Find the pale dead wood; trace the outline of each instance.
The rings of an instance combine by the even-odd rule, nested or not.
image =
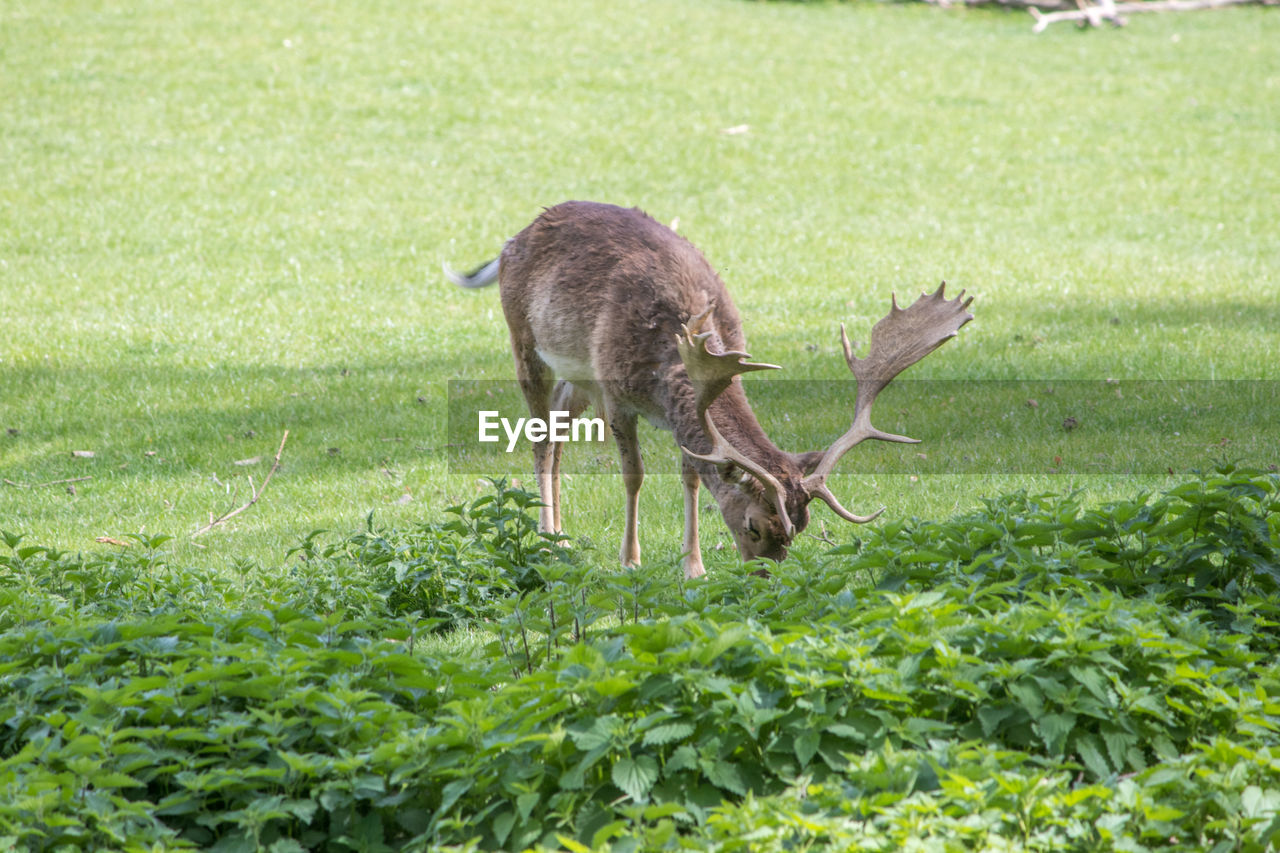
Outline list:
[[[93,476],[84,476],[75,478],[58,480],[35,484],[28,484],[16,482],[5,478],[2,483],[13,487],[33,489],[57,485],[61,485],[92,480]]]
[[[279,468],[284,447],[290,431],[285,430],[271,467],[260,486],[255,488],[252,479],[248,477],[251,493],[251,497],[247,502],[226,512],[219,516],[211,519],[209,523],[199,529],[192,534],[193,538],[201,535],[247,510],[259,501],[266,489],[274,474]]]
[[[938,6],[942,8],[996,6],[1012,9],[1025,9],[1036,8],[1042,11],[1052,11],[1077,8],[1077,0],[923,0],[926,4]]]
[[[1113,0],[1099,0],[1095,3],[1088,0],[923,0],[927,3],[942,8],[992,6],[1027,10],[1036,18],[1033,32],[1042,33],[1050,24],[1061,21],[1076,21],[1082,26],[1099,27],[1105,22],[1121,27],[1126,23],[1125,14],[1192,11],[1248,5],[1280,6],[1280,0],[1149,0],[1145,2],[1128,2],[1118,3]]]
[[[1099,5],[1093,6],[1085,4],[1080,9],[1043,12],[1035,4],[1028,7],[1036,21],[1032,32],[1040,33],[1053,23],[1063,21],[1080,21],[1092,27],[1099,27],[1105,22],[1122,27],[1126,22],[1124,15],[1128,14],[1190,11],[1214,9],[1245,5],[1274,5],[1273,0],[1148,0],[1144,2],[1117,3],[1112,0],[1103,0]]]

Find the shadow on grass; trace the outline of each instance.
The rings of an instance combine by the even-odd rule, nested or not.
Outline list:
[[[1029,327],[1067,322],[1084,334],[1087,329],[1116,327],[1129,334],[1133,328],[1186,327],[1199,326],[1238,332],[1277,334],[1280,330],[1280,305],[1276,304],[1272,294],[1260,295],[1258,301],[1188,299],[1178,292],[1154,293],[1137,290],[1131,300],[1121,300],[1080,302],[1064,296],[1061,305],[1046,306],[1038,302],[1019,306],[1019,317]]]
[[[285,429],[290,432],[286,458],[295,475],[322,478],[394,468],[440,465],[455,474],[482,475],[530,469],[529,442],[522,436],[509,454],[506,435],[491,443],[479,442],[478,411],[491,410],[512,421],[528,414],[514,381],[433,378],[428,364],[297,368],[267,366],[201,370],[185,368],[23,369],[5,375],[0,423],[0,475],[30,485],[91,473],[96,479],[252,474],[267,467]],[[870,442],[856,450],[842,467],[864,474],[1098,474],[1143,475],[1187,472],[1223,459],[1239,459],[1263,467],[1280,463],[1280,426],[1274,416],[1280,381],[1252,380],[1195,381],[1023,380],[1010,381],[898,380],[880,396],[873,419],[880,428],[921,439],[919,446]],[[847,428],[856,392],[854,381],[749,381],[748,392],[761,423],[778,445],[793,452],[826,447]],[[566,474],[617,473],[616,447],[609,441],[573,446],[563,455]],[[641,430],[648,472],[678,474],[681,455],[666,432]]]
[[[922,440],[918,446],[869,442],[849,456],[848,470],[866,474],[1042,474],[1161,475],[1191,471],[1221,459],[1245,459],[1264,467],[1280,462],[1280,426],[1274,419],[1274,401],[1280,398],[1280,381],[1181,381],[1025,380],[1017,381],[899,380],[879,397],[873,419],[880,428]],[[746,383],[753,406],[767,433],[785,450],[800,451],[825,447],[848,428],[857,390],[855,381],[763,380]],[[448,462],[454,473],[483,474],[509,462],[507,427],[490,430],[496,441],[479,442],[480,411],[494,412],[486,420],[506,419],[512,428],[527,412],[515,382],[460,381],[449,382]],[[563,466],[567,473],[616,473],[612,451],[593,443],[565,451]],[[668,451],[646,455],[646,470],[652,473],[679,473],[680,456],[667,440]],[[530,442],[521,436],[515,442],[517,452],[526,453]]]
[[[0,382],[0,469],[7,480],[38,482],[73,476],[91,466],[96,479],[136,475],[140,470],[157,477],[247,468],[246,460],[274,455],[284,430],[291,431],[286,453],[290,465],[309,471],[337,473],[365,469],[389,460],[421,462],[442,456],[445,432],[439,413],[444,403],[444,379],[433,376],[430,364],[413,364],[306,368],[299,369],[270,366],[197,369],[168,367],[21,368],[8,371]],[[91,451],[92,458],[72,454]]]

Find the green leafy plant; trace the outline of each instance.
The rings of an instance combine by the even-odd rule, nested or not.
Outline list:
[[[288,553],[300,557],[303,567],[295,573],[300,582],[311,584],[320,603],[333,608],[341,602],[342,591],[363,586],[381,598],[381,610],[392,616],[417,614],[440,631],[465,622],[495,618],[499,603],[516,594],[545,588],[547,570],[572,563],[573,555],[563,544],[563,537],[539,532],[533,512],[539,504],[536,496],[499,479],[490,481],[493,490],[467,503],[446,508],[450,520],[423,524],[405,531],[376,529],[372,514],[367,518],[365,530],[328,545],[318,541],[325,531],[314,531]]]
[[[531,534],[531,499],[496,482],[493,498],[451,510],[452,519],[405,534],[367,529],[329,546],[310,536],[276,578],[250,567],[238,579],[171,565],[160,540],[105,555],[66,555],[6,533],[0,564],[0,838],[18,849],[192,847],[226,850],[534,849],[893,850],[908,848],[1268,850],[1280,840],[1280,691],[1271,576],[1247,571],[1276,549],[1274,476],[1230,468],[1156,495],[1087,510],[1072,496],[1009,494],[952,521],[886,523],[855,546],[781,563],[765,578],[746,565],[697,582],[677,582],[678,566],[654,565],[593,578],[555,539]],[[496,637],[487,647],[414,640],[441,623],[391,604],[397,594],[423,594],[394,563],[425,572],[434,559],[441,572],[477,572],[495,580],[482,607],[464,617]],[[1199,559],[1230,576],[1232,595],[1208,596],[1190,567]],[[1208,531],[1209,552],[1186,534]]]

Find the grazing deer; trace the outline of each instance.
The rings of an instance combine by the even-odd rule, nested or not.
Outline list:
[[[777,367],[749,361],[739,315],[720,277],[692,244],[639,210],[585,202],[567,202],[548,209],[505,245],[500,257],[466,275],[444,268],[447,278],[465,288],[478,288],[498,280],[519,382],[532,417],[546,420],[553,409],[577,417],[593,402],[617,439],[626,498],[621,560],[624,565],[639,564],[638,496],[644,474],[637,436],[638,416],[672,433],[681,451],[684,494],[684,570],[687,578],[704,574],[698,535],[698,486],[707,484],[744,559],[782,560],[791,541],[809,522],[808,504],[816,497],[849,522],[864,523],[880,515],[858,516],[843,507],[825,483],[841,457],[865,438],[908,443],[916,440],[880,431],[870,424],[870,411],[877,394],[899,373],[954,336],[973,316],[966,310],[972,300],[945,299],[944,285],[904,310],[896,305],[874,326],[868,356],[856,358],[842,324],[841,339],[847,363],[858,382],[851,428],[826,450],[795,454],[782,451],[766,436],[748,402],[738,374]],[[534,443],[535,472],[541,498],[540,527],[547,531],[561,532],[559,470],[562,443]]]

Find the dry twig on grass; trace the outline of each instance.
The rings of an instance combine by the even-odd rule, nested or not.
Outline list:
[[[215,518],[211,517],[209,523],[199,529],[192,534],[193,538],[201,535],[206,532],[238,515],[256,504],[265,491],[272,477],[279,467],[283,450],[290,431],[285,430],[271,468],[260,486],[255,489],[252,479],[248,477],[251,493],[251,497],[247,502],[226,512]]]
[[[5,478],[2,482],[7,485],[19,488],[27,488],[32,489],[58,485],[70,484],[83,481],[92,480],[93,476],[85,476],[74,478],[57,480],[34,484],[19,483]]]

